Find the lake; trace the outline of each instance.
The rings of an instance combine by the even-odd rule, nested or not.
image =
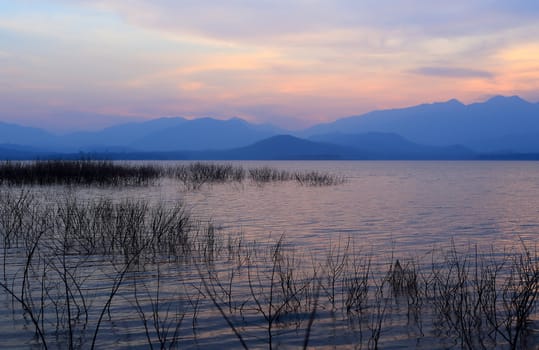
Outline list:
[[[242,231],[250,238],[258,240],[283,235],[291,242],[301,242],[302,246],[325,248],[328,242],[350,237],[366,242],[376,251],[427,252],[436,246],[446,246],[453,241],[458,245],[467,246],[472,245],[505,247],[520,244],[520,240],[535,242],[539,221],[539,162],[436,162],[432,161],[414,162],[383,161],[341,162],[279,162],[239,162],[246,168],[264,165],[294,171],[316,170],[344,175],[347,180],[343,185],[323,187],[305,187],[292,183],[258,186],[246,184],[204,187],[199,191],[191,193],[178,192],[176,184],[168,184],[146,195],[168,200],[183,198],[195,213],[209,213],[213,221],[225,230]]]
[[[276,161],[272,162],[233,162],[247,169],[264,166],[291,171],[317,171],[345,176],[346,182],[332,186],[303,186],[293,181],[262,184],[249,182],[204,185],[196,191],[188,190],[177,180],[165,178],[150,186],[115,188],[74,187],[67,189],[61,186],[35,187],[30,190],[41,204],[53,205],[64,198],[76,198],[81,201],[110,197],[114,202],[140,199],[152,206],[163,202],[166,208],[181,202],[193,218],[202,223],[212,222],[221,248],[210,253],[205,245],[203,262],[196,256],[194,264],[151,259],[126,272],[98,333],[96,347],[133,348],[165,347],[198,348],[241,348],[242,340],[250,348],[298,348],[309,338],[309,346],[320,348],[472,348],[481,346],[503,348],[512,341],[517,348],[536,344],[537,319],[534,299],[526,336],[513,341],[505,326],[504,319],[513,327],[512,308],[501,304],[493,311],[486,310],[488,303],[477,297],[477,291],[490,288],[470,278],[484,272],[484,279],[497,278],[491,291],[500,300],[508,296],[521,272],[535,271],[536,259],[534,255],[526,266],[511,258],[535,252],[539,222],[539,162],[406,161]],[[93,255],[72,254],[58,263],[50,263],[48,253],[44,252],[30,272],[42,280],[50,267],[74,267],[80,281],[71,305],[92,321],[102,308],[93,309],[82,305],[101,305],[107,302],[107,291],[117,278],[118,266]],[[82,324],[64,304],[52,302],[57,296],[41,303],[37,317],[49,334],[51,344],[59,348],[65,348],[67,329],[73,338],[73,328],[89,334],[80,337],[79,348],[90,348],[92,322]],[[32,321],[24,317],[6,293],[0,301],[3,311],[0,317],[0,333],[5,347],[26,349],[36,347]],[[24,253],[15,249],[4,249],[4,274],[21,278],[25,264]],[[56,290],[61,284],[47,280],[48,287],[30,286],[26,293],[36,293],[32,301],[36,306],[44,290]],[[444,310],[442,299],[459,307],[461,319],[454,319],[455,310]],[[462,309],[462,300],[479,305],[485,310]],[[62,324],[60,336],[48,327]],[[458,302],[452,298],[460,293],[466,296]],[[173,166],[175,162],[164,162],[158,166]],[[538,287],[534,279],[527,288]],[[496,316],[496,322],[489,318],[489,312]]]

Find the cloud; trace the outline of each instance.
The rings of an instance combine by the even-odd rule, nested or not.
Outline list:
[[[286,123],[287,118],[300,119],[289,125],[326,120],[379,108],[390,108],[430,101],[446,100],[455,97],[468,103],[485,94],[511,94],[539,91],[539,69],[537,63],[539,39],[538,5],[531,1],[496,2],[491,0],[436,2],[429,0],[226,0],[39,0],[0,1],[0,113],[24,117],[50,111],[49,115],[62,109],[107,115],[125,114],[152,117],[166,115],[205,116],[235,116]],[[438,84],[440,77],[455,78],[452,84]]]
[[[364,0],[360,1],[344,0],[258,0],[230,0],[226,1],[206,0],[155,0],[151,1],[135,0],[127,2],[123,0],[61,0],[70,3],[79,3],[112,11],[132,24],[176,34],[201,36],[225,41],[259,43],[260,39],[280,41],[291,35],[303,33],[324,32],[328,30],[372,28],[389,32],[398,31],[415,31],[417,35],[438,36],[454,36],[487,33],[517,27],[536,22],[536,18],[533,14],[539,12],[538,6],[531,1],[515,0],[508,2],[494,2],[490,0],[435,2],[428,0]]]
[[[80,4],[116,16],[131,26],[159,34],[172,40],[203,43],[210,50],[221,55],[224,48],[238,50],[240,54],[266,49],[275,52],[283,58],[291,57],[323,63],[337,59],[340,65],[394,66],[397,70],[405,67],[412,60],[416,60],[412,66],[431,66],[443,56],[458,66],[474,66],[507,45],[534,40],[539,36],[539,23],[533,14],[539,12],[536,5],[529,5],[530,1],[516,0],[510,4],[488,0],[467,1],[459,0],[444,3],[427,0],[335,0],[331,1],[321,0],[230,0],[225,2],[212,0],[156,0],[152,1],[134,0],[128,2],[121,0],[55,0],[71,4]],[[433,62],[420,62],[419,56]],[[465,54],[472,63],[465,62]],[[325,69],[334,68],[326,64]]]
[[[490,79],[495,77],[495,75],[488,71],[475,69],[456,67],[431,66],[417,68],[411,71],[414,74],[429,76],[441,77],[456,78],[481,78]]]

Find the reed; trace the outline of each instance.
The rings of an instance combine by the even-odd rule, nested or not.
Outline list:
[[[460,251],[454,246],[434,251],[429,259],[364,254],[349,238],[312,257],[280,236],[276,241],[250,242],[240,236],[227,236],[210,224],[198,222],[180,205],[168,205],[140,200],[91,199],[85,201],[69,196],[44,206],[29,190],[4,192],[0,194],[0,231],[3,261],[0,277],[0,288],[27,321],[36,338],[36,347],[49,348],[91,349],[101,347],[102,328],[120,323],[121,314],[131,314],[142,330],[141,336],[150,348],[177,348],[184,345],[183,340],[203,348],[215,333],[204,331],[205,321],[221,317],[223,327],[230,335],[226,345],[247,348],[307,347],[327,344],[328,328],[333,330],[335,344],[363,349],[387,348],[396,336],[427,339],[432,347],[472,349],[493,348],[526,349],[532,346],[539,288],[539,256],[524,245],[507,251],[482,251],[473,247],[467,251]],[[123,301],[123,312],[114,313]]]
[[[447,250],[434,252],[430,263],[421,263],[412,259],[396,259],[392,255],[389,262],[379,261],[374,265],[372,258],[361,254],[348,245],[332,247],[325,259],[312,260],[310,264],[300,259],[294,249],[285,249],[286,243],[281,239],[271,248],[243,250],[244,264],[232,275],[212,268],[198,270],[206,285],[205,293],[220,310],[228,325],[244,347],[261,347],[260,338],[252,335],[252,329],[246,320],[260,324],[265,334],[265,346],[272,348],[283,341],[281,336],[293,330],[307,334],[306,344],[316,342],[316,336],[327,335],[327,325],[317,329],[317,322],[328,322],[314,317],[327,312],[338,320],[338,315],[348,319],[348,326],[341,326],[338,330],[340,336],[352,337],[357,348],[376,349],[384,347],[385,342],[395,336],[393,324],[406,321],[408,332],[421,337],[431,336],[432,347],[445,347],[444,341],[464,349],[495,348],[525,349],[529,347],[529,328],[537,306],[538,282],[538,257],[523,247],[521,251],[499,254],[477,253],[473,254],[458,252],[454,247]]]
[[[167,176],[179,180],[188,190],[198,190],[205,184],[242,183],[246,178],[259,185],[274,182],[294,181],[305,186],[331,186],[341,184],[345,181],[344,177],[318,172],[293,172],[267,167],[251,168],[246,171],[243,167],[225,163],[197,162],[167,167],[163,167],[152,164],[138,165],[102,160],[46,160],[26,162],[7,161],[0,163],[0,185],[15,186],[73,185],[94,186],[140,186],[152,184],[160,178]]]
[[[263,166],[264,167],[249,168],[246,172],[243,167],[230,164],[208,163],[197,162],[186,165],[181,165],[173,167],[168,173],[173,177],[181,181],[187,189],[198,190],[205,184],[228,183],[240,183],[247,179],[258,185],[277,182],[295,181],[301,185],[308,186],[332,186],[341,184],[345,182],[345,178],[340,176],[319,172],[294,172]]]
[[[294,179],[300,184],[306,186],[332,186],[341,184],[345,182],[345,178],[340,176],[314,171],[308,172],[298,172],[293,175]]]
[[[110,161],[84,160],[71,161],[65,160],[45,160],[43,161],[21,162],[15,162],[7,161],[0,164],[0,184],[7,185],[86,185],[109,186],[132,185],[145,185],[149,184],[156,179],[161,176],[162,171],[158,167],[149,165],[132,165],[122,164]]]
[[[280,170],[268,167],[260,167],[258,168],[252,168],[248,170],[249,177],[254,183],[259,184],[274,182],[289,181],[292,175],[289,171]]]
[[[95,348],[98,334],[113,301],[124,284],[127,274],[150,264],[165,261],[180,263],[196,249],[213,250],[214,241],[206,244],[200,240],[209,238],[201,224],[192,221],[182,206],[167,207],[131,200],[116,202],[101,199],[82,201],[68,196],[52,205],[42,206],[28,191],[0,195],[0,233],[4,242],[1,288],[23,310],[23,315],[29,319],[39,339],[39,345],[45,349],[58,342],[70,349],[81,348]],[[168,329],[157,328],[160,342],[175,343],[168,335]],[[19,268],[10,266],[15,261],[20,261]],[[162,307],[158,299],[155,308]],[[101,280],[100,284],[94,285],[96,279]]]
[[[242,182],[245,177],[245,170],[240,166],[235,166],[231,164],[206,163],[200,162],[196,162],[185,165],[180,165],[172,168],[169,173],[175,178],[179,180],[189,189],[198,190],[203,184],[208,184],[234,182]]]

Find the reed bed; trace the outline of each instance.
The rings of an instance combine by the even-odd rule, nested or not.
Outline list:
[[[326,173],[318,172],[296,172],[272,168],[267,166],[255,168],[250,168],[246,171],[243,167],[230,164],[208,163],[197,162],[186,165],[174,166],[168,173],[174,178],[179,180],[189,189],[199,189],[205,184],[228,183],[241,183],[247,179],[258,185],[280,182],[295,181],[300,185],[309,186],[332,186],[341,184],[346,181],[344,177]]]
[[[21,162],[6,161],[0,164],[0,184],[7,185],[85,185],[108,186],[135,185],[146,185],[159,178],[162,174],[162,170],[155,166],[147,165],[130,165],[118,163],[110,161],[82,160],[73,161],[63,160],[45,160],[43,161]]]
[[[247,179],[258,185],[278,182],[293,181],[306,186],[331,186],[341,184],[346,181],[343,177],[331,174],[316,172],[293,172],[266,167],[252,168],[246,171],[243,167],[225,163],[197,162],[166,167],[159,166],[155,164],[129,164],[110,161],[88,160],[45,160],[43,161],[21,162],[6,161],[0,164],[0,185],[16,186],[33,185],[74,185],[97,186],[142,186],[152,184],[158,179],[166,176],[179,180],[188,190],[198,190],[204,185],[231,183],[241,183]]]
[[[231,164],[205,163],[201,162],[197,162],[186,165],[180,165],[172,168],[169,173],[175,178],[179,180],[189,189],[198,189],[205,184],[225,183],[236,182],[241,183],[245,178],[245,172],[243,168],[239,166],[235,166]]]
[[[306,186],[332,186],[341,184],[345,182],[345,177],[314,171],[309,171],[311,172],[296,173],[293,175],[296,181],[300,184]]]
[[[243,237],[224,234],[208,223],[196,222],[181,204],[169,206],[138,200],[91,199],[84,201],[69,196],[45,206],[29,190],[3,192],[0,196],[0,230],[3,263],[0,278],[0,289],[26,322],[29,341],[37,348],[93,349],[130,343],[117,328],[123,324],[123,334],[138,335],[135,343],[149,348],[210,347],[267,348],[292,347],[296,348],[321,347],[372,349],[408,346],[428,349],[443,348],[479,349],[526,349],[537,343],[537,299],[539,291],[539,260],[537,253],[523,246],[503,251],[479,251],[475,247],[462,252],[453,247],[437,250],[425,259],[366,254],[349,239],[314,255],[288,243],[284,237],[268,242],[249,242]],[[219,325],[209,329],[206,324]]]
[[[249,178],[254,182],[260,184],[274,182],[290,181],[293,176],[293,174],[287,171],[281,170],[276,169],[268,167],[262,167],[258,168],[252,168],[248,170]]]
[[[2,238],[2,252],[3,264],[0,287],[21,309],[22,314],[34,331],[37,344],[46,350],[52,344],[64,348],[96,348],[97,337],[114,300],[129,275],[151,264],[157,267],[159,263],[172,262],[182,265],[196,251],[196,256],[208,256],[216,251],[214,233],[211,225],[197,222],[191,218],[181,205],[166,207],[160,204],[152,205],[146,201],[126,200],[115,202],[111,199],[99,199],[83,201],[67,196],[52,204],[43,205],[28,190],[17,192],[6,191],[0,194],[0,234]]]

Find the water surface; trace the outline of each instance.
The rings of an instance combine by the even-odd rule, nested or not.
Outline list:
[[[326,258],[329,251],[343,248],[349,241],[369,258],[387,266],[395,258],[428,261],[438,249],[477,250],[481,252],[519,250],[523,243],[532,250],[536,245],[539,226],[539,162],[398,162],[394,161],[300,162],[280,162],[236,162],[245,168],[268,166],[284,170],[329,172],[347,177],[344,184],[325,187],[302,186],[295,182],[260,184],[250,182],[207,185],[196,191],[187,190],[179,181],[164,179],[148,187],[103,188],[54,186],[33,188],[44,203],[51,203],[72,196],[80,199],[102,197],[117,200],[138,198],[168,205],[183,202],[192,215],[203,221],[211,221],[219,228],[218,235],[242,235],[245,242],[259,241],[262,248],[284,236],[287,248],[294,253],[287,258],[300,257],[310,261]],[[200,302],[196,321],[189,309],[200,297],[201,284],[198,271],[188,265],[163,264],[158,267],[149,263],[130,274],[128,281],[115,298],[99,336],[98,347],[133,348],[148,348],[139,310],[151,315],[157,296],[163,300],[169,327],[182,321],[177,345],[183,348],[204,348],[239,347],[239,343],[221,316],[207,299]],[[382,347],[391,349],[410,347],[425,349],[459,347],[450,335],[440,336],[434,322],[419,326],[411,322],[404,305],[391,299],[384,325]],[[334,346],[348,348],[363,342],[374,316],[360,322],[366,327],[360,338],[347,316],[327,307],[327,298],[323,295],[313,331],[311,345],[322,348]],[[256,311],[244,265],[233,278],[235,304],[238,308],[230,311],[230,316],[254,347],[267,347],[264,319]],[[9,296],[3,295],[0,301],[0,309],[5,311],[0,318],[0,333],[6,346],[25,349],[33,347],[32,326],[21,315]],[[106,296],[107,285],[115,276],[115,270],[105,264],[101,266],[98,257],[81,257],[79,274],[88,276],[85,286],[94,305],[100,305]],[[283,347],[301,347],[308,311],[286,314],[292,321],[299,320],[295,329],[283,326],[275,331],[275,341]],[[270,261],[252,258],[251,262],[260,282],[271,276]],[[24,262],[15,251],[10,251],[7,259],[9,272],[20,276]],[[226,283],[235,263],[225,260],[213,267]],[[136,311],[133,295],[138,284],[140,309]],[[254,287],[262,295],[269,290],[261,284]],[[54,309],[48,309],[46,316],[55,318]],[[77,265],[78,256],[70,256],[70,261]],[[433,320],[432,310],[422,310]],[[157,163],[169,167],[172,163]],[[227,305],[223,294],[222,305]],[[60,341],[58,347],[66,345]]]
[[[450,244],[453,240],[456,245],[479,245],[512,246],[522,240],[535,242],[539,226],[539,162],[435,162],[431,161],[415,162],[362,161],[358,162],[249,162],[239,163],[247,167],[265,165],[290,170],[316,170],[346,175],[347,181],[344,185],[324,187],[306,187],[291,183],[258,186],[250,184],[204,187],[199,192],[182,194],[195,213],[210,213],[212,220],[227,230],[240,230],[249,237],[261,239],[284,234],[288,240],[306,245],[325,247],[329,241],[349,236],[370,245],[374,250],[421,251]],[[163,187],[161,191],[174,193],[174,183]]]

